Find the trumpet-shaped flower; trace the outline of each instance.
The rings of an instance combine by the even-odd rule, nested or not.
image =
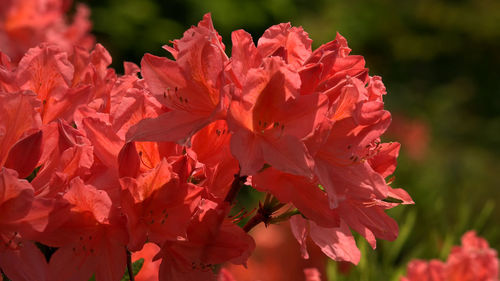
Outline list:
[[[225,103],[225,98],[221,97],[221,73],[228,59],[224,52],[224,47],[218,34],[213,27],[212,21],[208,13],[197,27],[193,27],[185,32],[182,39],[174,41],[174,47],[165,47],[175,57],[175,61],[164,58],[146,54],[141,63],[141,72],[151,93],[170,110],[155,118],[143,120],[131,129],[127,135],[127,141],[176,141],[184,143],[196,132],[212,121],[224,115]]]

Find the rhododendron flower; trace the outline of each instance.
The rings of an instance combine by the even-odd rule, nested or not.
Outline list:
[[[44,244],[59,248],[52,257],[49,264],[49,280],[88,280],[94,273],[97,280],[118,280],[122,277],[126,264],[126,253],[125,246],[128,239],[127,234],[120,222],[121,218],[113,208],[111,199],[107,193],[83,182],[80,178],[75,178],[70,183],[69,189],[62,198],[69,203],[71,208],[64,223],[52,231],[44,232],[41,240]]]
[[[308,220],[299,225],[299,219],[294,219],[297,233],[310,233],[318,245],[332,258],[357,263],[359,256],[350,232],[351,228],[363,235],[375,249],[377,238],[394,240],[398,231],[397,224],[383,211],[399,204],[383,202],[387,197],[393,198],[404,204],[414,203],[404,190],[390,188],[385,179],[394,172],[399,148],[398,143],[382,144],[379,137],[385,132],[391,121],[390,113],[384,109],[383,96],[387,93],[380,77],[368,75],[363,57],[351,55],[345,39],[341,36],[313,51],[307,34],[301,29],[283,23],[269,28],[255,46],[250,35],[242,30],[232,33],[232,57],[228,59],[223,52],[224,47],[207,14],[199,24],[186,32],[181,40],[174,41],[174,47],[165,47],[174,55],[175,61],[148,55],[143,58],[141,70],[148,90],[170,110],[156,118],[143,120],[127,132],[127,141],[175,141],[185,144],[194,135],[194,149],[210,165],[196,136],[197,132],[208,140],[213,139],[214,124],[219,122],[223,132],[230,133],[220,142],[213,142],[214,149],[226,151],[227,144],[239,167],[239,175],[252,176],[252,185],[257,189],[271,193],[282,202],[293,204]],[[236,165],[229,163],[230,171],[235,174]],[[223,157],[230,163],[236,163],[229,157]],[[214,171],[206,166],[204,171]],[[207,59],[200,62],[200,55]]]
[[[228,59],[224,52],[224,47],[220,37],[213,27],[212,20],[207,14],[197,27],[193,27],[185,32],[182,39],[174,41],[174,47],[164,47],[174,56],[175,61],[146,54],[141,63],[141,72],[152,94],[170,110],[154,119],[147,119],[141,122],[128,133],[128,140],[171,141],[178,141],[182,143],[188,139],[194,133],[224,113],[225,106],[221,93],[221,86],[220,75]]]
[[[48,1],[39,0],[3,1],[0,5],[0,50],[8,55],[17,63],[27,50],[43,42],[47,42],[54,43],[62,47],[66,52],[72,52],[74,44],[89,49],[92,47],[94,40],[93,36],[89,34],[91,24],[89,20],[89,9],[83,4],[78,5],[72,24],[68,25],[65,18],[65,13],[71,5],[71,1],[59,0]]]
[[[339,227],[328,228],[319,226],[313,221],[308,221],[298,216],[291,217],[291,226],[293,234],[301,246],[302,257],[307,259],[309,256],[306,246],[306,240],[309,235],[316,245],[320,247],[324,254],[332,259],[340,261],[347,261],[356,264],[360,261],[360,252],[356,245],[355,241],[347,225],[342,221]]]
[[[0,268],[13,280],[46,280],[48,268],[45,258],[33,242],[26,239],[22,236],[30,226],[26,224],[27,218],[33,210],[34,194],[33,187],[25,180],[19,179],[16,171],[2,167],[0,170]]]
[[[401,278],[401,281],[499,281],[499,261],[497,253],[494,249],[490,248],[488,242],[484,239],[476,235],[475,231],[469,231],[462,236],[462,246],[454,246],[445,263],[437,260],[432,260],[429,262],[418,260],[411,261],[408,265],[407,276]]]
[[[127,216],[127,225],[131,238],[129,244],[129,250],[139,250],[146,241],[154,242],[160,245],[167,240],[171,240],[186,239],[186,230],[189,220],[192,215],[191,208],[191,204],[197,204],[193,201],[198,199],[201,188],[194,185],[180,183],[179,178],[172,170],[172,168],[164,158],[159,165],[150,171],[141,175],[137,180],[130,178],[121,178],[122,190],[122,205],[123,211]]]
[[[43,124],[47,124],[60,118],[65,120],[69,123],[73,121],[75,111],[78,106],[86,105],[98,111],[110,112],[110,96],[116,77],[114,70],[107,68],[111,62],[111,57],[104,47],[98,44],[91,53],[79,48],[70,56],[57,45],[44,43],[36,47],[29,49],[20,61],[18,67],[4,68],[5,76],[0,76],[0,83],[6,92],[33,91],[42,105],[35,107],[41,116]]]
[[[42,131],[44,132],[42,143],[44,149],[37,165],[41,167],[38,172],[36,177],[31,181],[37,195],[51,198],[62,192],[67,190],[69,182],[76,177],[80,177],[84,178],[88,176],[94,160],[93,149],[88,139],[79,131],[62,121],[50,124],[43,127]]]
[[[310,38],[303,29],[286,23],[270,27],[255,45],[250,35],[241,29],[232,33],[232,57],[226,55],[222,39],[214,28],[209,14],[166,49],[174,60],[145,54],[139,66],[124,62],[125,75],[118,75],[110,66],[112,57],[102,45],[94,45],[87,33],[89,25],[85,8],[78,8],[74,23],[69,27],[61,16],[69,1],[24,0],[0,3],[0,176],[0,268],[12,280],[87,280],[93,276],[98,281],[119,281],[132,259],[144,258],[145,264],[136,279],[149,278],[161,280],[235,280],[227,264],[245,265],[256,244],[247,232],[262,221],[267,225],[291,219],[291,233],[301,246],[294,249],[307,259],[310,251],[322,252],[330,258],[356,264],[360,259],[360,252],[351,233],[356,230],[375,248],[377,238],[392,240],[397,237],[397,224],[383,211],[401,204],[412,204],[412,199],[404,190],[390,187],[386,178],[394,173],[400,144],[381,142],[380,138],[391,122],[390,113],[384,109],[385,87],[380,77],[368,75],[363,57],[350,55],[346,40],[341,36],[313,51]],[[267,193],[265,201],[243,228],[235,224],[248,215],[245,211],[229,217],[238,191],[244,186]],[[455,250],[449,268],[462,268],[471,247],[484,248],[484,244],[464,242],[465,251]],[[309,267],[299,275],[309,281],[320,281],[320,271]],[[54,247],[48,263],[34,244]],[[305,245],[309,236],[316,246]],[[217,274],[216,269],[222,263],[225,267]]]
[[[212,266],[228,261],[235,264],[244,264],[255,246],[254,240],[240,228],[226,218],[228,209],[217,205],[216,203],[208,200],[203,200],[198,211],[187,230],[187,239],[184,241],[168,242],[163,245],[161,252],[156,256],[162,258],[162,263],[160,267],[159,278],[160,281],[203,280],[215,280],[216,277],[212,271]]]
[[[229,123],[230,129],[234,131],[231,142],[231,151],[239,161],[243,174],[249,175],[254,174],[266,163],[286,172],[308,176],[312,176],[312,171],[313,162],[302,139],[311,133],[325,115],[327,109],[326,104],[326,98],[318,95],[299,96],[299,77],[297,72],[291,69],[279,58],[269,58],[262,61],[262,67],[250,70],[247,75],[246,82],[242,89],[241,100],[236,100],[231,103]]]
[[[192,149],[196,154],[197,160],[205,165],[206,180],[211,181],[204,184],[210,194],[209,199],[219,202],[224,200],[231,187],[236,174],[239,172],[239,162],[233,156],[230,151],[229,142],[230,144],[231,135],[228,127],[226,121],[222,120],[218,120],[211,123],[192,136]]]
[[[37,110],[41,105],[34,94],[29,91],[25,91],[10,93],[0,92],[0,167],[5,166],[17,170],[21,177],[26,177],[31,173],[38,161],[41,153],[41,139],[42,135],[39,131],[41,127],[41,120],[40,115]]]

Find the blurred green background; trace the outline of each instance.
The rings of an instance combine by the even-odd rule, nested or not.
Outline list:
[[[389,93],[385,99],[387,108],[394,116],[394,124],[384,141],[400,141],[403,145],[393,187],[402,187],[410,193],[416,203],[412,206],[401,206],[389,212],[400,224],[400,237],[394,242],[381,241],[375,252],[360,238],[358,244],[363,251],[362,262],[347,275],[340,275],[334,262],[328,263],[328,280],[397,280],[405,271],[407,262],[413,258],[429,259],[434,258],[445,259],[452,245],[460,244],[461,235],[472,228],[488,240],[493,248],[500,249],[500,89],[500,2],[496,0],[433,0],[411,1],[384,0],[352,1],[265,0],[217,1],[191,0],[162,1],[144,0],[88,0],[83,2],[91,7],[94,35],[113,55],[114,67],[121,71],[124,60],[138,63],[145,52],[166,56],[161,46],[181,37],[184,30],[200,21],[204,13],[211,12],[215,27],[223,37],[224,42],[230,50],[230,31],[244,29],[251,33],[255,42],[270,25],[289,21],[296,26],[303,26],[313,40],[314,48],[335,38],[336,31],[346,37],[353,54],[364,55],[371,75],[381,75]]]

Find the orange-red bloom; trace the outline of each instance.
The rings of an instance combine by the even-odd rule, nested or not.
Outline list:
[[[91,24],[89,18],[90,11],[86,6],[81,4],[77,6],[77,10],[72,23],[68,24],[65,19],[65,13],[70,6],[71,1],[59,0],[46,1],[40,0],[7,0],[0,3],[0,41],[1,51],[4,52],[17,63],[28,49],[34,47],[43,42],[47,42],[54,43],[62,47],[66,52],[72,52],[74,44],[83,47],[88,50],[92,47],[94,40],[93,36],[89,34]]]
[[[224,52],[224,47],[218,34],[213,27],[212,21],[208,13],[197,27],[193,27],[186,31],[182,39],[174,41],[174,47],[164,47],[174,56],[175,61],[164,58],[146,54],[141,63],[141,70],[150,91],[169,111],[156,118],[143,120],[128,133],[127,137],[128,141],[176,141],[184,143],[196,132],[212,121],[216,120],[220,114],[224,115],[224,99],[221,95],[221,84],[220,75],[228,59]]]
[[[0,267],[12,280],[88,280],[93,274],[97,281],[112,281],[121,279],[129,252],[138,252],[133,258],[144,257],[153,269],[145,268],[140,278],[156,278],[160,280],[235,280],[225,268],[217,277],[215,265],[226,263],[244,265],[256,245],[247,232],[253,225],[240,228],[235,223],[240,219],[227,217],[237,192],[244,184],[268,193],[266,203],[292,208],[280,218],[264,217],[265,224],[291,218],[291,230],[305,259],[309,254],[306,244],[308,236],[327,257],[356,264],[361,257],[350,229],[362,234],[374,248],[377,238],[391,240],[397,237],[397,223],[383,212],[398,205],[414,203],[404,190],[391,188],[385,179],[394,172],[400,147],[398,143],[381,143],[380,138],[391,122],[390,113],[384,109],[383,96],[387,93],[380,77],[368,75],[363,57],[350,55],[346,40],[341,36],[313,51],[309,37],[303,29],[286,23],[270,27],[255,45],[249,34],[241,30],[232,33],[232,57],[227,56],[220,36],[214,28],[209,14],[166,49],[175,60],[145,54],[139,67],[131,63],[124,63],[125,75],[117,75],[111,67],[111,55],[99,43],[92,48],[85,8],[78,8],[74,25],[68,26],[61,16],[68,1],[10,0],[0,6],[0,180]],[[464,242],[464,250],[454,251],[449,268],[463,268],[470,249],[486,247],[478,242]],[[57,248],[47,263],[33,241]],[[312,281],[320,280],[319,271],[300,267],[300,276]],[[480,263],[492,265],[487,258]]]
[[[485,239],[478,237],[474,231],[469,231],[462,236],[462,246],[454,246],[446,262],[442,262],[437,260],[432,260],[428,262],[420,260],[413,260],[408,265],[407,276],[401,278],[401,281],[499,281],[499,262],[496,250],[490,248],[488,243]]]

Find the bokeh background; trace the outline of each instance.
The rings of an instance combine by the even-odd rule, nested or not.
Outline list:
[[[387,109],[393,113],[393,124],[383,140],[402,142],[402,148],[393,186],[406,188],[417,204],[411,206],[401,206],[388,212],[400,225],[400,237],[394,242],[380,241],[375,252],[358,235],[358,244],[362,251],[362,259],[357,268],[316,257],[305,262],[290,257],[299,252],[297,244],[290,238],[285,225],[266,228],[262,226],[254,231],[259,246],[249,266],[252,277],[239,273],[238,280],[303,280],[302,268],[316,266],[323,273],[322,280],[397,280],[404,273],[409,259],[445,259],[453,245],[459,244],[461,235],[472,228],[488,240],[493,248],[500,249],[500,4],[498,0],[428,0],[414,1],[380,0],[356,1],[264,0],[217,1],[195,0],[158,1],[150,0],[85,0],[92,10],[93,32],[97,38],[112,54],[115,68],[121,72],[123,60],[138,63],[145,52],[167,56],[161,46],[181,37],[184,30],[198,22],[206,12],[211,12],[214,23],[230,53],[230,32],[237,29],[244,29],[252,34],[255,42],[270,25],[289,21],[296,26],[303,26],[313,40],[314,48],[335,38],[336,31],[346,37],[353,54],[364,55],[371,75],[381,75],[389,93],[385,99]],[[248,191],[243,191],[238,201],[248,208],[255,205],[259,195]]]

